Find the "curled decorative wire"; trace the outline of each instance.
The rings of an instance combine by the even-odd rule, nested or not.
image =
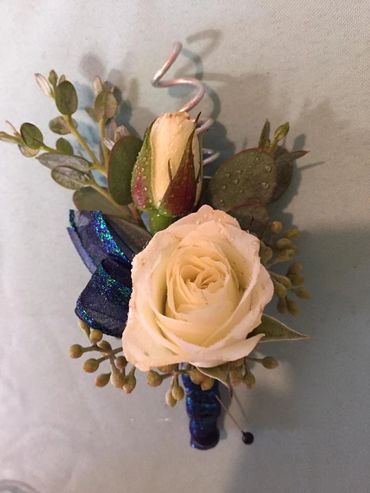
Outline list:
[[[172,51],[160,69],[155,74],[152,80],[152,85],[155,87],[172,87],[178,85],[187,85],[197,90],[196,91],[189,101],[178,110],[179,111],[187,112],[194,108],[201,100],[205,94],[205,89],[203,83],[198,79],[187,77],[183,77],[167,80],[162,80],[163,77],[167,72],[176,60],[182,49],[182,44],[179,42],[175,42],[173,46]],[[208,164],[214,161],[219,157],[220,153],[213,150],[202,148],[203,155],[209,156],[202,160],[204,165]],[[209,118],[198,127],[196,131],[198,135],[209,129],[214,122],[213,118]]]

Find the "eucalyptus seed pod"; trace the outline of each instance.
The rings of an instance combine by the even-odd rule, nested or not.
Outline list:
[[[103,387],[107,385],[109,383],[110,379],[111,373],[104,373],[106,374],[101,374],[97,375],[95,382],[95,385],[98,387]]]
[[[82,356],[83,352],[83,348],[81,345],[77,344],[72,344],[74,345],[70,346],[69,353],[71,358],[79,358]]]
[[[265,369],[272,369],[276,368],[279,364],[277,360],[274,358],[270,356],[267,356],[263,358],[261,362]]]
[[[105,340],[102,340],[97,343],[97,344],[99,348],[103,351],[108,353],[108,352],[112,351],[112,347],[110,343],[109,342]]]
[[[150,370],[147,375],[147,381],[148,385],[153,386],[151,387],[156,387],[160,385],[161,385],[163,378],[160,374],[152,370]]]
[[[215,382],[215,380],[210,377],[206,376],[205,376],[204,380],[201,383],[201,388],[203,391],[210,390],[213,386]]]
[[[113,386],[120,389],[125,385],[126,381],[124,374],[119,371],[116,369],[117,370],[112,370],[110,378],[110,381]]]
[[[294,292],[296,295],[298,297],[302,299],[310,299],[311,297],[311,295],[309,291],[305,288],[300,286],[301,287],[294,288]]]
[[[123,356],[118,356],[115,361],[115,365],[117,369],[122,370],[126,367],[128,363],[126,358]]]
[[[92,358],[85,361],[83,367],[84,371],[91,373],[95,372],[99,367],[99,361],[96,359]]]
[[[179,383],[177,378],[176,378],[172,387],[172,394],[173,398],[177,401],[179,401],[183,399],[185,394],[184,391],[184,390],[180,384]]]
[[[287,306],[289,313],[293,315],[297,315],[299,312],[299,305],[293,300],[286,298]]]
[[[240,370],[235,368],[230,371],[230,377],[232,385],[239,385],[242,381],[243,379]]]
[[[203,382],[206,377],[205,375],[195,368],[192,369],[187,372],[192,382],[193,383],[199,385]]]
[[[172,391],[172,385],[167,391],[165,397],[166,404],[170,407],[174,407],[176,405],[177,401],[173,396]]]
[[[131,370],[127,377],[123,386],[123,390],[128,394],[132,392],[136,386],[136,378],[134,374],[135,369],[134,369],[132,370]]]
[[[89,337],[90,341],[94,344],[95,344],[102,340],[103,334],[100,330],[96,329],[92,329]]]
[[[247,388],[250,389],[255,385],[256,380],[254,374],[249,370],[248,369],[243,379],[243,381]]]

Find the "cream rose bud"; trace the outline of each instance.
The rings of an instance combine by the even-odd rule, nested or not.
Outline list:
[[[261,338],[262,334],[246,338],[251,331],[260,324],[263,309],[273,296],[273,284],[267,271],[261,264],[259,254],[260,242],[256,237],[242,230],[236,220],[224,212],[215,210],[208,206],[203,206],[198,211],[179,220],[166,229],[155,234],[145,249],[134,258],[132,270],[133,290],[130,305],[127,325],[123,333],[123,348],[126,358],[141,370],[146,371],[154,367],[183,362],[188,362],[199,367],[211,367],[243,357],[250,353]]]
[[[195,132],[196,124],[185,111],[175,113],[167,113],[156,119],[146,133],[143,145],[134,167],[132,181],[132,196],[135,204],[140,210],[153,209],[163,214],[175,217],[183,215],[191,211],[199,197],[201,181],[201,162],[199,141]]]

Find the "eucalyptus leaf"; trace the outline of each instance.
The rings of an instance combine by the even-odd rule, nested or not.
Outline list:
[[[55,89],[55,99],[56,105],[59,111],[64,115],[70,115],[76,112],[78,105],[78,100],[77,93],[72,83],[68,81],[62,81]]]
[[[33,149],[26,146],[20,145],[18,145],[18,147],[23,156],[30,158],[36,157],[39,151],[38,149]]]
[[[112,197],[118,204],[125,205],[132,203],[131,188],[131,179],[134,165],[136,161],[139,152],[142,146],[142,141],[138,138],[134,136],[127,136],[119,140],[112,149],[108,167],[108,188]]]
[[[66,135],[70,133],[70,130],[65,120],[62,116],[60,116],[53,118],[49,123],[49,127],[51,131],[59,135]],[[77,123],[74,119],[73,122],[76,128],[77,128]]]
[[[226,365],[221,365],[216,367],[210,368],[205,368],[197,367],[198,370],[205,375],[217,380],[230,389],[230,384],[228,380],[229,371],[229,367],[228,364],[224,364]]]
[[[73,202],[77,209],[81,210],[92,211],[99,210],[103,212],[103,214],[113,216],[122,217],[126,219],[132,219],[129,210],[125,207],[119,206],[114,204],[94,189],[90,187],[80,189],[73,194]]]
[[[118,103],[113,93],[109,91],[104,90],[98,94],[95,100],[94,109],[95,116],[98,121],[103,119],[105,120],[113,117],[116,115],[118,108]]]
[[[20,132],[23,140],[26,146],[32,149],[39,149],[43,144],[43,136],[41,132],[38,127],[33,124],[29,123],[23,123],[20,128]]]
[[[283,193],[287,190],[291,182],[293,174],[294,168],[294,161],[305,155],[308,152],[303,150],[288,152],[284,147],[278,147],[275,154],[275,162],[277,169],[277,179],[275,188],[272,196],[270,202],[274,201],[281,197]]]
[[[90,164],[86,160],[81,157],[77,156],[70,156],[62,154],[54,153],[44,153],[37,157],[41,164],[52,170],[60,166],[67,166],[81,172],[88,172],[90,169]]]
[[[73,155],[73,148],[69,141],[63,138],[59,138],[56,142],[56,149],[60,152],[64,154],[69,156]]]
[[[257,200],[262,204],[268,203],[272,196],[276,184],[277,172],[275,163],[271,155],[266,152],[259,149],[249,149],[240,152],[224,162],[220,166],[216,171],[211,180],[209,187],[209,192],[212,204],[215,208],[227,211],[247,204],[252,200]]]
[[[230,214],[237,219],[242,229],[251,232],[255,234],[261,239],[266,230],[270,222],[270,218],[266,206],[257,200],[252,200],[240,207],[237,207],[229,211]]]
[[[275,318],[267,315],[262,315],[262,323],[250,333],[248,337],[250,337],[263,333],[266,335],[259,342],[283,341],[288,340],[297,340],[308,339],[308,336],[294,330]]]
[[[91,179],[91,175],[78,171],[72,167],[66,166],[59,166],[51,170],[51,175],[54,180],[60,185],[66,188],[74,190],[78,190],[86,186],[90,183]]]

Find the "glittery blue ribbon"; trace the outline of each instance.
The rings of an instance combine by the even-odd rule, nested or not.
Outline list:
[[[76,313],[79,318],[87,322],[91,328],[99,328],[104,334],[121,337],[127,319],[129,302],[132,287],[131,276],[131,262],[135,252],[126,244],[118,233],[108,222],[100,211],[70,211],[70,225],[68,231],[75,247],[85,264],[93,275],[76,302]],[[216,398],[219,394],[218,381],[209,391],[202,391],[200,386],[192,383],[188,375],[182,375],[186,396],[186,409],[189,419],[189,426],[191,438],[191,447],[204,450],[214,447],[219,442],[219,432],[217,426],[217,419],[220,413],[220,405]]]

